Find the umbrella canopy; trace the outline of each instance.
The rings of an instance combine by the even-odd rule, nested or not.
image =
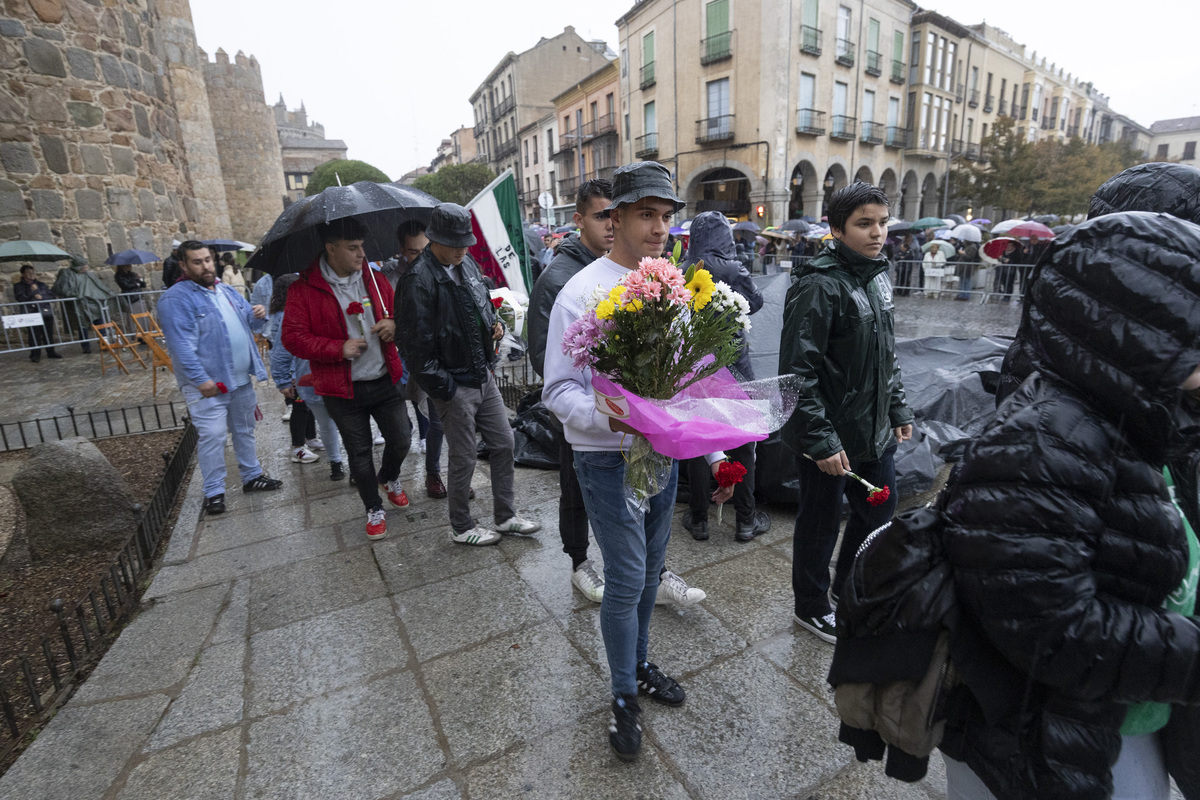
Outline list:
[[[1058,224],[1060,220],[1059,216],[1055,214],[1047,214],[1043,215],[1037,215],[1033,217],[1033,220],[1046,225],[1050,226]]]
[[[753,221],[746,220],[737,223],[733,226],[733,230],[738,231],[747,231],[756,233],[760,231],[761,227]]]
[[[1016,244],[1017,240],[1011,237],[997,237],[984,244],[981,251],[983,255],[993,259],[998,259],[1007,249],[1011,243]]]
[[[959,225],[964,224],[968,221],[962,216],[957,214],[951,214],[946,218],[953,221]]]
[[[912,229],[922,231],[930,229],[947,227],[946,221],[940,218],[932,217],[924,217],[910,224]]]
[[[234,251],[243,250],[245,243],[236,240],[218,239],[212,239],[210,240],[203,240],[202,243],[214,251],[219,252]],[[252,245],[250,249],[254,249]]]
[[[959,241],[978,243],[982,241],[981,230],[973,224],[965,223],[955,227],[951,233],[952,237],[961,240]]]
[[[672,226],[669,231],[670,234],[675,236],[684,235],[688,234],[688,230],[680,226]]]
[[[912,223],[901,219],[894,219],[888,221],[888,235],[899,235],[911,232],[914,230]]]
[[[368,227],[364,246],[368,260],[381,261],[394,255],[400,248],[396,229],[405,222],[416,220],[427,224],[433,209],[440,201],[426,193],[410,187],[392,183],[376,183],[362,181],[346,186],[334,186],[292,204],[279,216],[246,266],[276,275],[304,270],[322,250],[316,227],[319,223],[355,216]]]
[[[787,241],[793,241],[793,236],[792,232],[773,228],[765,230],[761,233],[761,236],[774,238]]]
[[[559,226],[554,229],[554,234],[564,234],[574,232],[578,228],[573,224]]]
[[[810,227],[809,223],[801,219],[792,219],[787,221],[780,226],[781,230],[789,231],[793,231],[800,235],[806,234]]]
[[[828,226],[820,225],[822,226],[812,226],[806,235],[809,239],[821,239],[826,236],[832,234]]]
[[[937,239],[927,242],[921,246],[924,253],[928,253],[934,245],[938,245],[941,252],[950,254],[948,256],[953,255],[954,248],[952,244],[944,240],[935,240]]]
[[[1017,219],[1009,219],[998,223],[992,227],[991,232],[994,235],[998,235],[1005,234],[1014,227],[1023,223],[1027,220]]]
[[[112,254],[105,260],[105,264],[114,266],[153,263],[163,260],[153,253],[146,251],[134,249],[129,249]]]
[[[70,254],[51,244],[32,240],[16,240],[0,244],[0,261],[6,262],[15,261],[55,261],[73,259]]]
[[[991,220],[984,218],[975,218],[969,221],[972,224],[978,225],[982,225],[986,226],[991,224]]]
[[[934,231],[934,238],[938,240],[949,241],[952,237],[952,232],[948,229],[943,228]]]
[[[1041,239],[1052,239],[1056,237],[1055,233],[1048,227],[1041,223],[1034,221],[1025,221],[1018,225],[1014,226],[1006,232],[1008,236],[1024,238],[1036,236]]]
[[[809,215],[802,215],[799,219],[810,224],[814,224],[817,220],[813,217]]]

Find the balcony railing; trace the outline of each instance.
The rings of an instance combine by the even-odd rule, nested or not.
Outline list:
[[[590,180],[599,179],[611,180],[615,168],[611,166],[597,168],[580,176],[570,176],[557,182],[559,188],[558,197],[573,198],[577,193],[580,186]]]
[[[734,31],[727,31],[701,40],[701,56],[700,61],[702,65],[708,65],[732,58],[732,44]]]
[[[971,161],[979,161],[981,157],[980,145],[977,143],[967,143],[964,154],[965,158]]]
[[[640,81],[639,88],[644,90],[655,85],[656,81],[655,74],[655,62],[651,61],[641,67],[640,74]]]
[[[831,123],[830,137],[837,139],[854,139],[856,135],[857,119],[853,117],[842,115],[836,115],[831,118]]]
[[[492,121],[495,122],[499,120],[505,115],[511,112],[515,107],[515,95],[510,95],[499,103],[493,110],[492,115]]]
[[[479,139],[483,137],[487,127],[486,121],[479,121],[474,127],[474,134],[476,139]]]
[[[990,94],[985,96],[984,105],[984,113],[991,113],[994,109],[994,95]]]
[[[901,85],[905,82],[904,71],[905,66],[903,60],[893,60],[892,65],[890,81],[896,84]]]
[[[908,129],[897,126],[889,126],[886,133],[885,146],[889,147],[902,148],[910,146],[911,133]]]
[[[977,108],[979,105],[980,95],[980,91],[976,89],[970,91],[968,99],[968,105],[972,108]]]
[[[818,56],[822,53],[822,30],[809,26],[802,26],[800,29],[800,52],[811,55]]]
[[[866,53],[866,64],[865,71],[870,75],[878,77],[882,74],[881,63],[882,65],[882,57],[880,53],[868,50]]]
[[[558,187],[557,195],[564,198],[569,197],[576,197],[580,183],[579,177],[574,177],[570,177],[557,181]]]
[[[658,154],[657,132],[651,132],[643,135],[635,139],[635,148],[634,153],[636,158],[642,158]]]
[[[1079,130],[1080,126],[1078,124],[1074,125],[1068,126],[1067,131],[1067,136],[1073,138],[1079,136]]]
[[[836,63],[846,66],[853,66],[855,62],[855,45],[850,39],[836,39]]]
[[[957,89],[955,95],[955,103],[962,103],[965,98],[965,84],[958,84]]]
[[[494,155],[495,160],[499,160],[517,152],[519,147],[519,142],[517,137],[512,137],[500,143],[495,150]]]
[[[701,144],[711,142],[728,140],[734,138],[734,121],[735,115],[720,115],[697,121],[696,143]]]
[[[825,112],[814,109],[800,109],[798,112],[796,129],[798,134],[819,136],[825,134]]]
[[[884,143],[885,126],[880,123],[868,121],[864,121],[862,124],[861,141],[866,144],[876,145]]]
[[[559,135],[557,148],[554,152],[553,157],[556,160],[566,157],[574,151],[577,145],[578,136],[576,131],[569,129]]]
[[[599,136],[616,133],[616,120],[615,113],[610,113],[584,124],[579,130],[581,141],[586,142]]]

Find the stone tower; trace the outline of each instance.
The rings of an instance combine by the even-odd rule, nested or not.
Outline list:
[[[224,190],[232,224],[233,238],[257,244],[282,211],[285,191],[283,164],[274,111],[266,104],[260,67],[256,59],[238,52],[232,64],[224,50],[218,49],[213,63],[205,59],[204,75],[221,171],[224,178]]]
[[[136,247],[165,255],[173,239],[208,224],[222,236],[229,231],[222,186],[218,211],[196,203],[185,136],[189,122],[177,116],[171,66],[185,55],[177,45],[179,25],[166,11],[182,9],[190,36],[190,14],[185,0],[158,0],[157,7],[144,1],[97,5],[73,0],[40,0],[36,2],[6,2],[0,12],[0,62],[6,79],[0,87],[0,240],[26,238],[51,242],[98,265],[113,250]],[[20,267],[15,263],[0,265],[7,273]],[[195,53],[194,36],[188,53]]]

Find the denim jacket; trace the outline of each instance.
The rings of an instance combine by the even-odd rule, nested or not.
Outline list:
[[[230,338],[225,328],[222,315],[215,307],[208,290],[191,280],[184,280],[173,286],[162,295],[158,304],[158,316],[171,356],[176,377],[180,386],[198,386],[210,380],[232,387],[236,384],[232,374],[233,360]],[[218,282],[215,288],[219,296],[230,301],[243,321],[247,338],[253,343],[250,322],[253,318],[251,306],[236,290]],[[251,373],[257,381],[266,381],[267,374],[257,348],[251,346]]]

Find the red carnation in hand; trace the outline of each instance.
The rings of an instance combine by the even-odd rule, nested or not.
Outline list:
[[[347,306],[346,313],[352,315],[363,314],[365,310],[362,304],[358,302],[352,302]]]
[[[228,392],[226,385],[222,382],[217,382],[216,387],[222,395]]]
[[[878,506],[883,504],[889,499],[890,495],[889,487],[883,486],[868,493],[867,502],[873,506]]]
[[[498,309],[502,306],[504,302],[503,298],[491,298],[491,302],[494,308]]]
[[[742,482],[747,470],[742,464],[730,461],[725,461],[720,464],[715,477],[719,486],[723,488],[729,487]]]

